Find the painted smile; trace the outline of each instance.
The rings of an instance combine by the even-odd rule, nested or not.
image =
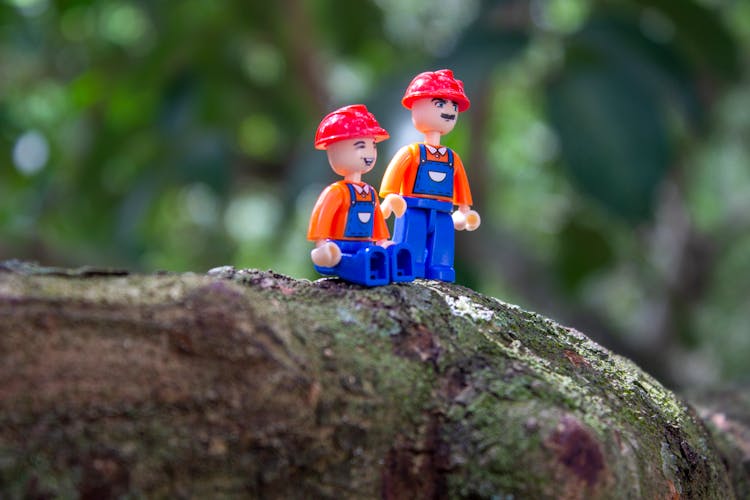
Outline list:
[[[363,160],[366,166],[368,166],[368,167],[372,165],[374,161],[374,158],[372,157],[364,157]]]
[[[453,114],[441,113],[440,117],[446,120],[449,121],[455,120],[456,116],[457,115]]]

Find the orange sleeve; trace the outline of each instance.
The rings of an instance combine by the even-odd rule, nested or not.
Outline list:
[[[462,162],[459,156],[453,151],[454,159],[454,190],[453,203],[456,205],[472,205],[472,197],[467,176]]]
[[[406,173],[413,164],[416,157],[414,151],[417,145],[413,144],[402,147],[393,158],[387,167],[381,183],[380,194],[383,198],[389,194],[405,194],[403,188]]]
[[[390,238],[390,234],[388,229],[384,218],[380,210],[380,205],[378,197],[376,193],[373,193],[375,197],[375,204],[373,228],[373,241],[377,242],[378,241]]]
[[[308,240],[315,241],[335,237],[335,220],[345,202],[342,190],[338,184],[331,184],[320,195],[314,207],[312,212],[307,235]]]

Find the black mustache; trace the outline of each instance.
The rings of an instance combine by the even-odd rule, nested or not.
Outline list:
[[[456,116],[455,114],[449,114],[443,113],[439,116],[441,116],[441,118],[448,120],[454,120]]]

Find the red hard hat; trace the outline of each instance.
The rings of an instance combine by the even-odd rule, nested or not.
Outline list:
[[[443,69],[438,71],[430,72],[431,71],[421,73],[414,78],[407,88],[401,103],[408,109],[411,109],[413,102],[418,99],[422,98],[437,97],[451,100],[457,103],[459,112],[467,110],[470,106],[470,102],[464,91],[463,82],[454,78],[452,70]]]
[[[374,137],[376,143],[390,138],[388,132],[379,125],[373,114],[368,111],[365,105],[357,104],[343,107],[336,110],[325,116],[318,127],[315,138],[315,148],[324,150],[333,142],[360,137]]]

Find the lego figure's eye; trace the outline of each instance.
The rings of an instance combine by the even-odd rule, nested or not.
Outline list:
[[[358,141],[354,143],[355,150],[356,149],[364,149],[366,145],[365,146],[365,141]]]
[[[454,112],[458,112],[458,104],[456,102],[452,101],[453,106],[454,110]]]
[[[444,99],[438,98],[433,98],[433,100],[432,101],[435,106],[440,109],[444,108],[446,102]]]

